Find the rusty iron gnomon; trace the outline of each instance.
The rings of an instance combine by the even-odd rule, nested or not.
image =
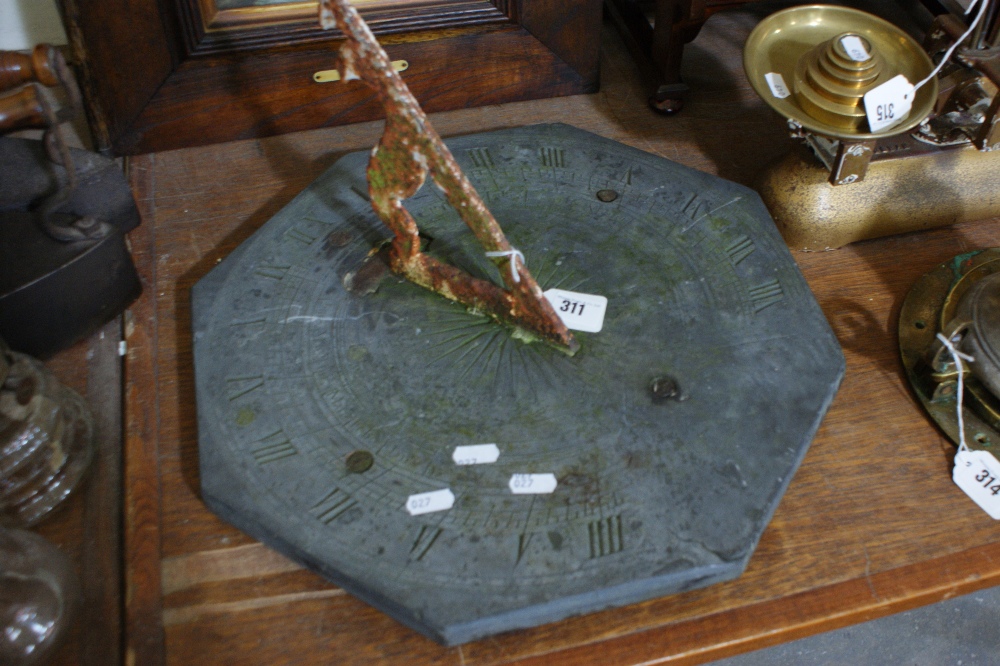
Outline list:
[[[541,289],[500,227],[427,119],[415,98],[394,69],[388,57],[362,19],[346,0],[321,0],[320,21],[324,29],[339,27],[347,37],[339,52],[344,80],[360,79],[374,89],[386,111],[386,124],[384,134],[372,152],[367,171],[372,208],[395,234],[389,251],[389,265],[393,271],[419,285],[504,323],[526,330],[572,354],[580,347],[542,293]],[[403,205],[403,200],[415,194],[423,184],[428,173],[486,251],[500,266],[506,290],[421,252],[418,225]]]

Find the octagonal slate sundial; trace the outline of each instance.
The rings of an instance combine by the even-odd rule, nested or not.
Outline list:
[[[751,190],[568,126],[543,125],[457,138],[446,142],[543,289],[559,288],[608,298],[602,330],[575,333],[582,349],[573,357],[545,344],[522,342],[510,330],[381,269],[371,250],[391,235],[369,207],[365,175],[367,152],[342,158],[195,286],[193,297],[195,364],[203,499],[230,522],[418,631],[449,645],[734,578],[741,573],[838,388],[845,364],[837,341],[758,197]],[[426,252],[500,284],[499,272],[432,185],[405,202],[424,232]],[[492,464],[458,465],[453,458],[456,447],[495,443],[499,456]],[[413,496],[447,489],[455,499],[450,510],[413,512]],[[556,483],[549,493],[513,493],[525,478]]]

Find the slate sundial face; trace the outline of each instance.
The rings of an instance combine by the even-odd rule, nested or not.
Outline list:
[[[444,643],[453,644],[733,578],[741,573],[837,389],[845,365],[838,344],[757,195],[745,188],[564,125],[544,125],[451,139],[449,147],[544,290],[555,287],[608,297],[607,315],[600,333],[574,333],[582,348],[573,358],[545,344],[521,342],[508,329],[389,273],[381,275],[370,250],[391,235],[370,209],[364,172],[368,153],[351,154],[338,162],[202,280],[194,289],[195,362],[203,496],[210,507],[235,525],[310,567],[402,622]],[[498,270],[432,185],[405,202],[427,236],[425,251],[499,284]],[[412,516],[404,506],[411,495],[448,488],[456,498],[452,509]],[[458,466],[451,457],[456,446],[496,443],[501,455],[493,464]],[[553,474],[558,486],[549,494],[513,494],[508,485],[513,474]]]

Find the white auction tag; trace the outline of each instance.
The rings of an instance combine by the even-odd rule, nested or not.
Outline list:
[[[513,474],[510,479],[508,484],[511,492],[514,494],[550,494],[557,488],[557,481],[555,475],[551,473],[544,474]]]
[[[605,296],[587,294],[557,289],[549,289],[543,293],[568,329],[595,333],[601,331],[607,306],[608,300]]]
[[[857,62],[867,62],[871,57],[866,48],[861,38],[856,35],[846,35],[841,40],[841,44],[850,58]]]
[[[408,498],[406,502],[406,509],[411,516],[419,515],[451,509],[454,505],[455,497],[450,489],[445,488],[440,490],[411,495]]]
[[[990,452],[966,450],[957,452],[955,460],[955,466],[953,472],[953,480],[974,502],[994,519],[1000,520],[1000,462]]]
[[[499,449],[496,444],[490,443],[486,444],[459,446],[455,447],[452,458],[455,464],[461,466],[466,465],[487,464],[496,462],[499,457],[500,453]]]
[[[765,79],[772,93],[775,97],[783,99],[789,97],[791,93],[787,87],[781,74],[777,73],[765,73]]]
[[[914,94],[914,88],[904,75],[900,74],[870,91],[864,95],[864,105],[871,133],[897,124],[906,118],[911,108]]]

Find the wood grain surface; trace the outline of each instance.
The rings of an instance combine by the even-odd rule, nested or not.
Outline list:
[[[152,664],[594,664],[697,663],[899,611],[1000,583],[1000,527],[951,484],[950,468],[954,450],[924,414],[905,383],[896,345],[897,315],[904,295],[920,275],[959,253],[1000,244],[995,220],[856,244],[839,251],[794,255],[844,348],[848,368],[840,391],[744,575],[732,582],[499,636],[456,648],[443,648],[265,548],[211,514],[200,500],[190,325],[190,287],[345,152],[371,147],[381,132],[376,122],[133,158],[129,166],[144,222],[130,237],[146,292],[127,318],[125,535],[127,663]],[[743,8],[715,15],[685,54],[685,76],[692,89],[684,113],[664,119],[646,108],[647,87],[614,31],[604,27],[601,93],[436,114],[430,118],[441,135],[448,136],[541,122],[561,121],[750,186],[765,166],[791,147],[783,122],[757,99],[742,75],[740,48],[758,16]]]
[[[79,63],[87,110],[99,148],[123,155],[257,137],[381,118],[383,112],[362,82],[316,83],[314,73],[338,67],[336,52],[343,38],[337,31],[322,31],[316,19],[204,31],[197,0],[61,0],[75,61]],[[408,80],[428,112],[596,91],[601,0],[470,0],[410,3],[404,8],[362,10],[393,59],[409,62]]]
[[[83,604],[64,641],[52,659],[52,663],[62,665],[100,666],[122,663],[121,552],[122,485],[121,478],[122,427],[121,358],[117,347],[121,336],[121,318],[115,318],[89,338],[58,354],[45,363],[61,382],[78,392],[91,408],[95,421],[95,456],[86,476],[73,494],[32,530],[54,543],[72,559],[81,582]]]

